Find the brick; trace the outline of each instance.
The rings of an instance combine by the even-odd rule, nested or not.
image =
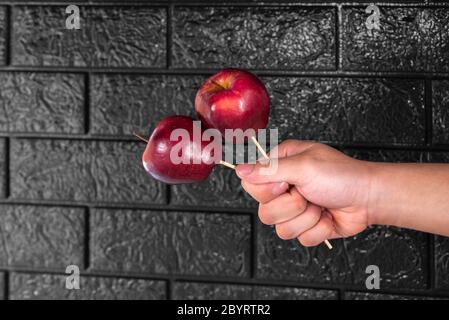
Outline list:
[[[10,291],[12,300],[27,300],[31,299],[46,300],[74,300],[121,300],[125,299],[134,300],[141,300],[166,299],[166,283],[163,281],[133,279],[80,276],[80,290],[69,290],[65,288],[66,276],[62,275],[38,274],[12,273],[10,277]]]
[[[338,295],[336,291],[308,289],[289,287],[259,286],[228,284],[197,283],[181,282],[177,282],[174,286],[174,299],[187,300],[274,300],[287,300],[328,299],[337,299]]]
[[[425,296],[420,296],[402,295],[396,294],[376,293],[354,292],[347,292],[345,295],[345,300],[433,300],[437,299],[437,298]]]
[[[6,185],[7,184],[6,179],[7,168],[6,167],[6,161],[8,156],[7,151],[5,145],[5,141],[4,139],[0,139],[0,199],[5,197]]]
[[[278,78],[264,77],[263,80],[266,84],[271,97],[271,105],[270,128],[278,128],[281,139],[290,137],[335,142],[372,143],[403,144],[423,144],[425,136],[424,101],[424,87],[422,82],[417,80],[343,78],[298,78],[294,77]]]
[[[409,7],[405,8],[393,7],[381,7],[380,30],[374,30],[372,36],[365,24],[369,14],[365,13],[365,6],[362,7],[346,7],[343,11],[342,45],[343,68],[347,70],[380,71],[409,71],[413,72],[428,71],[447,72],[449,68],[449,27],[446,22],[449,18],[449,8],[425,8]]]
[[[375,265],[379,266],[381,277],[381,288],[393,287],[398,288],[426,288],[428,275],[427,264],[428,256],[426,250],[427,243],[426,234],[408,230],[403,230],[396,228],[375,226],[356,236],[342,240],[333,240],[334,248],[331,252],[323,245],[312,248],[305,248],[296,241],[284,241],[279,239],[272,228],[258,225],[257,262],[257,278],[264,278],[298,281],[306,283],[332,283],[356,285],[364,288],[367,275],[365,271],[368,265]]]
[[[73,264],[83,268],[84,246],[83,242],[84,236],[84,210],[79,208],[11,205],[0,205],[0,233],[3,240],[0,245],[0,265],[7,267],[65,268]]]
[[[267,7],[231,7],[177,7],[174,14],[173,63],[175,67],[223,67],[227,66],[264,69],[335,70],[335,9],[329,8]]]
[[[433,135],[432,139],[433,143],[440,144],[449,144],[449,89],[449,80],[443,80],[441,81],[432,81],[432,92],[433,114]]]
[[[449,290],[449,238],[440,236],[435,237],[435,267],[436,287],[442,289]]]
[[[181,274],[201,275],[234,276],[245,277],[249,275],[250,253],[250,216],[203,213],[162,212],[119,210],[94,210],[92,220],[91,260],[93,270],[142,273]]]
[[[38,140],[12,139],[11,144],[11,197],[18,199],[32,199],[77,201],[119,203],[165,203],[165,190],[163,185],[152,178],[146,173],[142,165],[141,158],[145,146],[139,143],[129,142],[69,140]]]
[[[131,75],[94,75],[91,81],[91,130],[92,134],[109,135],[131,135],[134,130],[150,134],[157,123],[165,117],[174,114],[192,116],[196,118],[194,103],[196,92],[206,77],[198,76],[153,76]]]
[[[104,67],[166,67],[166,9],[153,7],[80,7],[80,30],[67,30],[64,23],[69,15],[65,13],[65,6],[19,6],[13,8],[12,18],[13,24],[12,61],[13,65],[42,66]]]
[[[220,166],[216,166],[214,170],[207,180],[199,183],[174,185],[172,186],[171,203],[177,205],[200,206],[205,206],[229,208],[229,207],[240,208],[252,208],[257,207],[257,203],[243,190],[240,179],[236,175],[234,170]]]
[[[84,78],[81,74],[39,73],[6,72],[8,73],[0,73],[0,85],[3,89],[0,93],[0,132],[60,133],[77,134],[84,132]]]

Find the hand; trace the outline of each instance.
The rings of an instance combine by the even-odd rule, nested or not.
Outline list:
[[[352,236],[362,231],[374,221],[369,209],[371,182],[371,163],[354,159],[328,146],[318,143],[293,140],[286,140],[277,147],[277,155],[278,167],[274,174],[265,175],[261,171],[263,165],[259,163],[255,165],[247,164],[238,165],[236,169],[237,174],[242,180],[242,186],[249,194],[259,202],[259,218],[264,224],[275,225],[278,236],[283,239],[292,239],[296,238],[305,246],[315,246],[328,239]]]

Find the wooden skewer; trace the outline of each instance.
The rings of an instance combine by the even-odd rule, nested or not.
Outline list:
[[[133,135],[140,139],[141,140],[147,143],[148,143],[148,140],[144,138],[138,134],[134,132],[133,131]]]
[[[266,152],[265,151],[262,147],[257,140],[255,136],[252,136],[251,139],[258,149],[265,159],[269,161],[270,159]],[[330,251],[331,249],[332,251],[333,247],[330,242],[326,239],[327,240],[324,240],[325,245],[327,246]]]
[[[263,156],[266,160],[270,160],[270,159],[266,152],[262,147],[257,140],[255,136],[252,136],[251,139],[258,149]]]
[[[333,247],[329,241],[330,240],[325,239],[327,240],[324,240],[324,242],[330,251],[331,250],[333,249]]]
[[[236,166],[232,164],[222,160],[221,161],[220,159],[219,164],[223,165],[227,167],[235,170]]]

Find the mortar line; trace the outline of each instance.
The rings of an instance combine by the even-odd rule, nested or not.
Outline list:
[[[172,67],[172,50],[173,44],[172,40],[173,36],[173,13],[174,9],[172,4],[171,4],[165,9],[167,10],[166,35],[166,63],[167,69],[171,69]]]
[[[12,36],[12,9],[10,5],[9,5],[5,7],[5,47],[6,45],[5,52],[5,66],[9,66],[11,65],[12,53],[12,43],[13,45]]]
[[[91,242],[90,229],[91,216],[90,207],[86,207],[85,209],[84,216],[84,241],[83,262],[83,269],[87,271],[90,267],[90,262]]]
[[[173,68],[169,69],[163,68],[148,68],[104,67],[72,67],[68,66],[64,67],[56,66],[25,66],[15,65],[13,66],[0,66],[0,72],[36,72],[47,73],[51,72],[62,73],[71,73],[80,74],[88,72],[92,74],[131,75],[137,75],[160,76],[165,75],[169,76],[174,75],[184,76],[191,75],[199,75],[206,76],[216,73],[217,70],[212,68],[197,68],[193,69],[185,68]],[[425,80],[430,77],[433,79],[449,79],[449,72],[414,72],[364,71],[322,70],[304,70],[282,69],[255,69],[248,69],[259,76],[276,77],[327,78],[385,78]]]
[[[426,141],[426,145],[430,147],[433,143],[432,138],[433,140],[433,102],[432,93],[433,95],[432,80],[430,79],[426,79],[425,82],[424,99],[425,121],[425,132],[426,136],[425,141]]]
[[[91,114],[90,116],[91,108],[90,103],[91,96],[90,94],[91,90],[90,85],[91,87],[91,77],[90,72],[89,72],[84,75],[84,91],[85,89],[84,96],[84,120],[83,118],[84,124],[84,134],[89,135],[91,126],[90,122]]]
[[[9,199],[11,194],[11,180],[10,173],[11,167],[10,169],[11,163],[10,159],[11,155],[10,147],[11,145],[9,136],[4,139],[4,148],[5,154],[3,155],[4,159],[4,189],[4,195],[5,199]]]
[[[337,9],[337,20],[335,25],[336,29],[335,31],[336,37],[336,70],[341,72],[342,68],[342,61],[343,57],[342,56],[343,36],[343,32],[342,11],[342,6],[338,4]]]

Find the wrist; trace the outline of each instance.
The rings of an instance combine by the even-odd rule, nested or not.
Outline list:
[[[383,163],[369,162],[368,165],[370,181],[369,186],[369,192],[367,204],[368,225],[396,225],[397,216],[398,212],[393,207],[395,200],[394,201],[395,192],[391,186],[391,179],[395,179],[392,172],[389,168],[388,164]]]

